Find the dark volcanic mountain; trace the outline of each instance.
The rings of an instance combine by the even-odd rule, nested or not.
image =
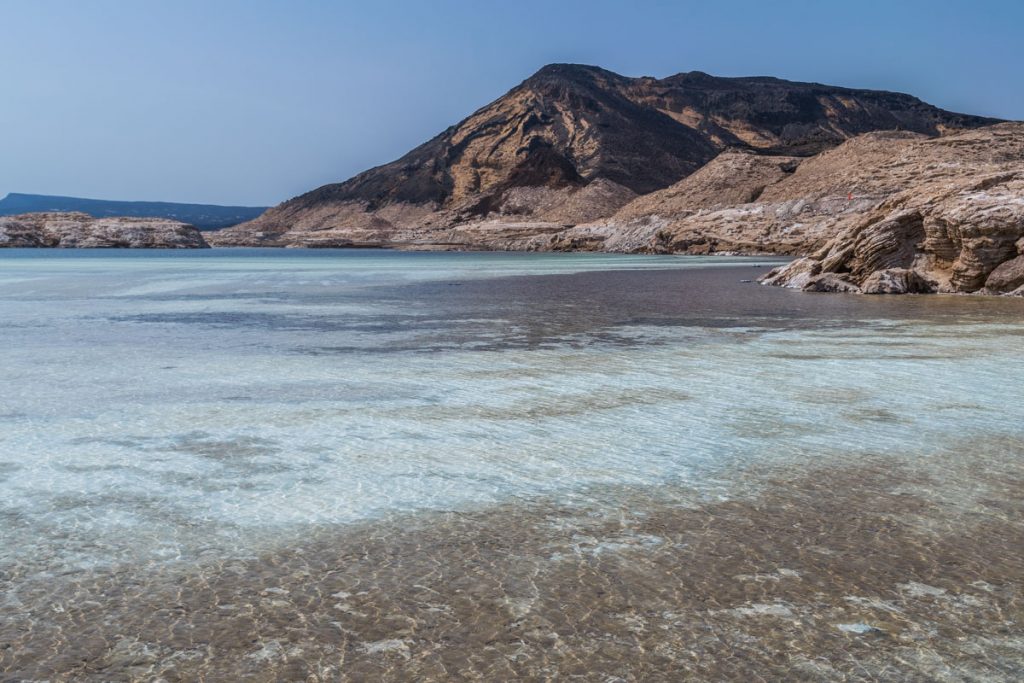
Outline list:
[[[201,230],[212,230],[225,228],[253,219],[265,211],[266,207],[250,207],[160,202],[100,200],[71,197],[10,193],[0,201],[0,216],[45,212],[80,212],[96,218],[119,217],[126,216],[169,219],[189,224]]]
[[[408,231],[446,230],[496,218],[529,231],[582,223],[606,216],[638,195],[668,187],[697,170],[725,148],[737,148],[770,155],[810,156],[870,130],[901,130],[936,136],[955,130],[993,124],[995,120],[943,111],[909,95],[761,78],[718,78],[694,71],[666,78],[627,78],[597,67],[559,64],[547,66],[502,97],[396,161],[364,172],[345,182],[321,187],[277,206],[256,220],[216,234],[211,240],[218,244],[379,245],[408,241]],[[414,240],[429,245],[431,236],[422,234]]]

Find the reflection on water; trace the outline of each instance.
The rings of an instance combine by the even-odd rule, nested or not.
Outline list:
[[[645,681],[676,670],[713,680],[798,664],[804,678],[900,678],[900,674],[996,678],[1020,668],[1022,635],[1011,623],[1021,576],[1009,543],[1020,540],[1019,444],[1024,440],[1022,301],[955,297],[880,298],[805,294],[749,284],[768,264],[744,259],[554,255],[212,250],[201,255],[22,252],[0,254],[1,361],[0,430],[0,671],[26,678],[231,680],[231,672],[257,680],[550,676],[598,672]],[[862,646],[857,669],[836,655]]]

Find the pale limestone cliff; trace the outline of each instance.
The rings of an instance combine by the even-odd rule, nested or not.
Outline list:
[[[93,218],[85,213],[34,213],[0,217],[0,247],[107,248],[209,248],[200,231],[192,226],[180,222],[165,219],[124,217],[106,218]]]

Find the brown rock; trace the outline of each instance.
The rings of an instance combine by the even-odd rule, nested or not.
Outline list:
[[[693,174],[665,189],[644,195],[623,206],[609,221],[622,223],[633,219],[651,216],[661,216],[666,218],[685,217],[697,211],[721,208],[754,202],[771,186],[791,176],[802,161],[800,157],[759,155],[745,150],[726,150]]]
[[[873,132],[852,139],[837,148],[800,162],[793,172],[757,178],[766,182],[757,202],[722,206],[714,201],[714,192],[702,192],[701,188],[727,187],[732,177],[738,177],[737,192],[750,186],[746,176],[736,172],[738,153],[724,153],[696,173],[668,189],[638,198],[606,220],[566,230],[566,240],[586,232],[592,245],[602,238],[604,250],[705,253],[728,252],[814,255],[852,223],[869,217],[873,223],[899,212],[901,206],[891,205],[884,214],[878,212],[888,199],[906,194],[912,201],[905,205],[912,212],[918,200],[962,184],[977,185],[1020,169],[1024,151],[1024,128],[1019,124],[1004,124],[934,139],[908,132]],[[923,215],[925,250],[952,262],[961,254],[961,246],[941,230],[939,225]],[[897,235],[890,232],[862,237],[889,240],[889,248],[897,249]],[[837,250],[828,257],[832,260],[849,258]],[[871,253],[872,245],[864,243],[860,254]],[[958,239],[962,227],[953,226],[953,237]],[[895,260],[893,267],[901,265],[898,255],[890,254]],[[890,230],[900,226],[878,226]],[[853,249],[849,240],[842,246]]]
[[[991,292],[1000,293],[1010,292],[1024,285],[1024,254],[1002,263],[991,272],[985,282],[985,288]]]
[[[821,271],[821,263],[816,259],[805,257],[795,260],[784,266],[769,271],[762,279],[762,283],[773,285],[783,286],[791,288],[802,289],[810,283]]]
[[[915,141],[899,153],[899,179],[917,171],[921,178],[910,187],[885,197],[869,210],[847,213],[833,227],[834,236],[814,256],[823,273],[840,273],[866,291],[945,291],[949,292],[1010,291],[1010,283],[998,284],[1000,289],[987,288],[987,279],[1000,264],[1017,256],[1024,231],[1024,124],[1004,124],[935,140]],[[898,274],[909,269],[931,286]],[[785,274],[770,280],[769,284],[790,284]],[[804,162],[797,173],[809,167],[815,160]],[[817,243],[807,243],[807,252],[815,250]],[[885,168],[875,168],[880,176],[885,174]]]
[[[802,287],[803,291],[837,293],[861,293],[862,289],[847,279],[843,276],[835,273],[826,273],[813,277]]]
[[[875,271],[866,277],[860,287],[863,294],[922,294],[936,292],[935,283],[929,281],[914,270],[903,268],[891,268],[883,270]]]

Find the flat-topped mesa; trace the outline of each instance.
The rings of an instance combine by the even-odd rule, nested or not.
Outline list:
[[[521,248],[521,241],[609,216],[636,197],[669,187],[698,170],[724,149],[737,148],[764,154],[806,156],[833,147],[851,136],[874,130],[906,130],[929,136],[989,124],[995,120],[946,112],[908,95],[761,78],[718,78],[692,71],[663,79],[625,77],[597,67],[555,63],[545,67],[500,98],[395,161],[366,171],[345,182],[323,186],[271,209],[257,219],[207,236],[212,244],[306,246],[353,245],[446,246],[461,248]],[[591,187],[585,202],[577,195]]]
[[[96,218],[79,212],[51,213],[33,213],[0,217],[0,247],[104,248],[209,248],[201,233],[191,225],[167,219],[126,217]]]

